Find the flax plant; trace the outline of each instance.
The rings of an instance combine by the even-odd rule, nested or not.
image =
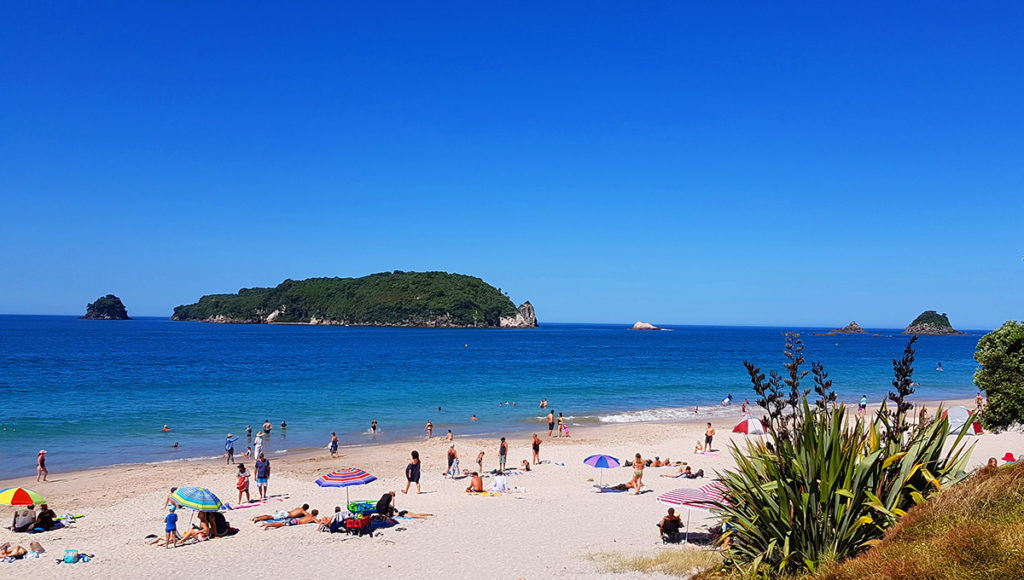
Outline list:
[[[725,501],[713,505],[711,510],[731,525],[728,562],[745,576],[771,576],[816,570],[822,565],[855,556],[877,542],[883,534],[906,510],[961,478],[970,452],[962,443],[964,428],[948,451],[942,451],[950,428],[940,409],[935,423],[910,429],[901,410],[913,388],[908,379],[913,359],[913,338],[908,345],[903,359],[895,362],[897,392],[891,394],[898,410],[890,416],[885,405],[868,421],[848,415],[845,405],[828,408],[835,399],[828,376],[820,364],[814,364],[816,403],[808,403],[809,389],[800,392],[802,345],[797,334],[786,335],[787,379],[772,372],[769,379],[750,363],[745,363],[765,411],[766,442],[750,441],[729,446],[737,468],[718,474],[727,491]]]

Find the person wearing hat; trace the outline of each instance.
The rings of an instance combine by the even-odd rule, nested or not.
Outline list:
[[[176,506],[172,504],[167,507],[168,513],[165,517],[165,545],[169,548],[177,545],[177,534],[176,525],[178,517],[176,513]]]
[[[228,433],[226,438],[225,447],[227,462],[229,464],[233,463],[234,443],[239,438],[234,437],[232,433]]]
[[[1017,461],[1017,460],[1011,452],[1007,452],[1002,459],[1003,461],[1008,462],[1013,462]]]
[[[263,431],[258,431],[254,440],[253,452],[253,456],[257,458],[263,454],[263,446],[264,444]]]
[[[40,450],[37,456],[37,482],[39,482],[41,477],[43,482],[46,482],[47,480],[48,471],[46,467],[45,462],[47,451],[45,450]]]

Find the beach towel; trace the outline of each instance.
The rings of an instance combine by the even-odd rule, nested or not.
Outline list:
[[[501,496],[502,494],[501,492],[489,491],[484,491],[482,492],[466,492],[472,495],[484,496],[486,497]]]

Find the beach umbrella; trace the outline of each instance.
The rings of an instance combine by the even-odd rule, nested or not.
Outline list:
[[[588,457],[582,462],[586,465],[600,469],[617,468],[621,466],[619,459],[609,455],[596,454]],[[603,488],[603,473],[599,477],[600,484]]]
[[[211,491],[206,488],[198,487],[181,487],[171,494],[171,499],[180,505],[198,511],[218,511],[223,504]]]
[[[360,469],[351,467],[341,469],[327,474],[316,481],[317,484],[322,487],[346,487],[346,506],[349,502],[349,491],[347,487],[366,484],[376,480],[376,477]]]
[[[38,505],[47,503],[45,499],[37,492],[19,487],[15,488],[5,488],[0,491],[0,504],[7,505]]]
[[[685,507],[687,511],[686,530],[685,541],[688,541],[688,535],[691,510],[695,509],[703,511],[709,511],[711,506],[716,500],[713,496],[698,489],[679,488],[665,493],[655,499],[660,503],[676,507]]]
[[[750,417],[748,414],[745,419],[738,424],[733,430],[734,433],[743,433],[749,435],[762,435],[765,433],[763,425],[760,420]]]

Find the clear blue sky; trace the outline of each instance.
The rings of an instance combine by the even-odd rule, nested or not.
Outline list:
[[[868,327],[901,327],[925,308],[948,312],[955,327],[992,328],[1024,311],[1024,4],[788,3],[601,2],[331,3],[305,8],[266,2],[24,2],[0,6],[0,313],[81,314],[86,303],[109,291],[123,297],[131,314],[168,316],[174,306],[208,294],[314,276],[355,276],[387,270],[443,270],[475,275],[536,306],[541,321],[840,326],[854,319]]]

